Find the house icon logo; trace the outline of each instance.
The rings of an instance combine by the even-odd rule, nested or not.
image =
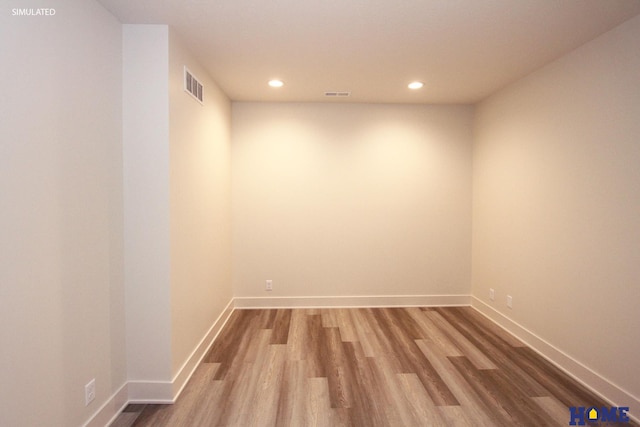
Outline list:
[[[580,406],[582,407],[569,407],[570,413],[570,418],[569,425],[574,426],[583,426],[587,424],[594,424],[604,423],[603,426],[607,423],[630,423],[630,418],[628,414],[630,407],[594,407],[596,406],[588,407]]]

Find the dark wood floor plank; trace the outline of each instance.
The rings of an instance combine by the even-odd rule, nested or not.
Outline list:
[[[387,340],[392,348],[398,349],[397,354],[402,367],[402,373],[415,373],[421,381],[427,392],[436,405],[456,405],[459,403],[436,371],[417,346],[413,337],[417,334],[415,327],[407,328],[406,322],[409,316],[405,316],[401,317],[396,314],[398,309],[376,309],[374,315],[380,328],[386,336]]]
[[[306,315],[306,355],[308,371],[308,376],[314,378],[322,377],[327,378],[326,365],[324,358],[326,350],[323,331],[321,315],[319,314]]]
[[[353,398],[349,387],[345,372],[347,364],[339,328],[324,328],[321,337],[322,340],[321,345],[325,349],[322,353],[322,360],[327,378],[330,402],[332,408],[349,408],[352,404]]]
[[[373,427],[386,425],[383,409],[374,396],[378,389],[376,380],[366,357],[359,343],[349,342],[343,343],[344,348],[346,365],[345,374],[351,389],[349,394],[354,398],[349,413],[349,424],[355,427],[364,427],[369,426]]]
[[[272,326],[273,331],[272,336],[270,343],[273,344],[287,344],[290,330],[291,316],[292,310],[288,309],[278,309],[275,314]]]
[[[479,372],[483,382],[486,387],[494,391],[499,398],[500,404],[510,415],[516,421],[515,425],[528,425],[533,426],[552,425],[553,421],[544,411],[540,411],[538,405],[528,396],[526,387],[521,387],[516,383],[501,370],[496,369],[494,370],[480,370]]]
[[[113,426],[136,427],[283,426],[372,427],[421,426],[440,427],[563,426],[569,423],[569,406],[608,406],[605,402],[513,337],[470,307],[423,308],[298,309],[235,310],[174,405],[131,405]],[[637,423],[619,423],[621,427],[638,427]]]
[[[478,325],[476,321],[471,322],[465,319],[459,307],[452,307],[448,310],[437,309],[437,315],[442,317],[451,327],[455,329],[485,357],[490,360],[494,368],[499,368],[507,372],[513,381],[528,389],[528,395],[531,397],[538,397],[550,395],[548,390],[534,378],[526,374],[516,362],[514,356],[521,347],[513,347],[505,341],[493,334],[485,334],[482,328]]]
[[[459,348],[463,355],[467,357],[478,369],[494,369],[497,367],[492,360],[479,348],[464,335],[456,328],[436,310],[434,310],[425,312],[425,316],[452,342]]]
[[[491,420],[495,426],[510,426],[519,425],[515,419],[508,413],[504,407],[504,403],[500,399],[500,395],[497,390],[488,387],[479,370],[464,356],[458,357],[448,357],[453,365],[481,400],[486,411],[491,414]]]
[[[572,379],[558,368],[541,357],[528,347],[516,348],[513,354],[513,361],[530,377],[534,379],[548,390],[554,396],[560,401],[567,406],[609,406],[599,397]]]
[[[483,329],[485,334],[492,334],[504,341],[512,347],[527,347],[522,341],[515,337],[492,321],[490,321],[479,312],[471,307],[452,307],[452,311],[458,313],[464,317],[465,321],[475,325]]]
[[[473,420],[473,426],[494,427],[496,424],[491,406],[486,403],[482,395],[479,395],[477,389],[474,389],[468,381],[455,367],[451,362],[456,358],[445,355],[439,348],[428,347],[427,342],[423,340],[417,340],[417,343],[423,352],[454,394],[460,403],[459,407],[463,408],[469,419]],[[454,408],[458,406],[441,406],[437,408]],[[442,414],[451,415],[450,411]]]

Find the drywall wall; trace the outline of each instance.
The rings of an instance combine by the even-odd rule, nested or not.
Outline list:
[[[479,105],[476,118],[473,172],[473,295],[637,399],[634,416],[638,416],[637,398],[640,394],[640,371],[636,368],[640,349],[640,317],[636,311],[640,300],[640,135],[640,17],[636,17],[533,74],[490,97]],[[506,308],[506,294],[513,295],[513,309]],[[496,301],[489,301],[489,287],[496,290]],[[635,405],[628,396],[620,405]]]
[[[124,220],[125,268],[128,379],[140,385],[130,386],[132,396],[136,398],[143,393],[136,392],[136,387],[151,383],[161,382],[169,383],[171,379],[170,254],[169,173],[169,86],[168,82],[169,30],[166,25],[123,25],[123,90],[122,94],[123,120]]]
[[[461,106],[422,106],[343,104],[232,103],[232,168],[233,278],[235,297],[288,296],[467,295],[470,290],[471,156],[472,108]],[[265,279],[273,279],[273,292],[265,292]]]
[[[22,1],[4,1],[0,21],[0,79],[3,83],[0,99],[0,387],[0,426],[78,426],[85,422],[123,386],[126,380],[124,313],[122,218],[122,121],[121,110],[122,66],[121,25],[115,18],[94,1],[64,0],[55,2],[55,16],[12,16],[10,7],[26,7]],[[85,408],[84,387],[92,378],[96,378],[96,399]]]
[[[125,283],[126,287],[128,388],[129,398],[135,401],[160,402],[174,399],[210,338],[208,334],[231,300],[230,169],[230,104],[167,25],[124,25],[123,86],[124,141]],[[202,105],[183,90],[183,73],[185,64],[205,85],[205,99]]]
[[[176,375],[187,359],[232,299],[231,280],[231,241],[230,102],[200,66],[174,32],[169,30],[169,117],[170,172],[171,312],[172,375]],[[202,104],[184,90],[183,72],[185,64],[204,86],[204,100]]]

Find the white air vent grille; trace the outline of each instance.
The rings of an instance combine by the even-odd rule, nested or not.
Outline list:
[[[344,91],[329,91],[325,92],[325,94],[326,97],[348,97],[350,96],[350,92]]]
[[[203,86],[197,78],[184,66],[184,90],[192,96],[201,103],[203,103]]]

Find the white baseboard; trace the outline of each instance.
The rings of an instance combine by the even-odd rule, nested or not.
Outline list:
[[[175,376],[172,381],[173,385],[173,400],[175,401],[179,396],[196,369],[212,345],[219,332],[226,323],[234,309],[234,300],[232,299],[224,309],[188,358]]]
[[[636,422],[640,421],[638,417],[640,413],[640,399],[606,379],[561,350],[499,312],[476,297],[471,297],[471,306],[486,317],[525,343],[540,355],[599,396],[613,406],[630,406],[630,415]]]
[[[142,381],[130,380],[128,383],[128,403],[135,404],[171,404],[175,402],[173,398],[173,383],[170,381]]]
[[[112,423],[128,404],[169,404],[174,403],[186,385],[193,373],[204,357],[222,328],[229,318],[234,308],[234,300],[232,299],[221,313],[190,355],[175,376],[172,381],[128,381],[102,405],[99,409],[82,427],[104,427]]]
[[[471,295],[404,295],[400,296],[390,295],[382,295],[380,296],[341,296],[319,297],[238,297],[234,299],[235,307],[240,309],[259,308],[345,308],[368,307],[404,307],[427,306],[469,306],[471,302]]]
[[[234,300],[232,299],[223,310],[184,363],[171,381],[129,381],[129,403],[164,404],[174,403],[181,393],[201,361],[213,343],[216,337],[230,316],[234,308]]]
[[[125,382],[94,414],[82,427],[102,427],[107,426],[112,423],[115,419],[122,411],[128,403],[128,384]]]

